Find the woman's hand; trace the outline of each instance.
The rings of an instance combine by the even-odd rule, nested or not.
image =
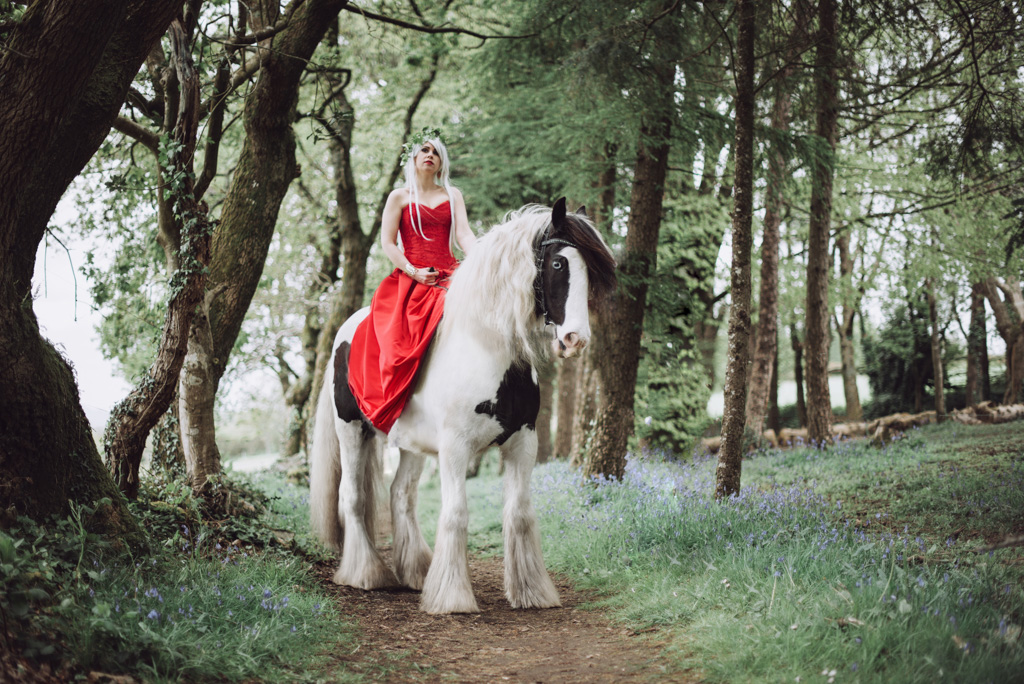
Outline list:
[[[415,281],[425,285],[434,285],[437,279],[438,273],[432,266],[428,268],[421,268],[415,269],[414,273],[409,274]]]

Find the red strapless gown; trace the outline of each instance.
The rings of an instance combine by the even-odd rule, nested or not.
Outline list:
[[[416,232],[410,219],[410,208],[415,216],[416,207],[412,204],[401,213],[400,234],[406,258],[417,268],[434,267],[439,273],[438,282],[442,287],[419,284],[398,268],[383,280],[373,296],[369,315],[358,327],[352,340],[349,361],[349,385],[362,411],[377,428],[387,433],[399,416],[412,390],[418,368],[442,316],[447,281],[458,265],[450,251],[449,240],[452,219],[450,203],[446,201],[434,209],[419,204],[423,232],[430,240],[425,240]]]

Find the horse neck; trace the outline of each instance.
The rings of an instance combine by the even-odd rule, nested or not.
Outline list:
[[[506,357],[508,363],[535,363],[543,353],[544,346],[539,338],[544,326],[543,320],[536,315],[533,283],[536,273],[532,248],[524,250],[523,245],[532,245],[532,235],[503,234],[491,232],[479,240],[472,254],[468,256],[456,273],[446,298],[445,313],[441,326],[442,338],[457,338],[464,335],[483,336],[494,349],[495,355]]]

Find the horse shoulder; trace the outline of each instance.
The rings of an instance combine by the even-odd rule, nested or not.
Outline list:
[[[498,422],[502,431],[494,441],[500,446],[522,428],[535,429],[536,421],[540,406],[540,392],[535,371],[530,365],[521,365],[513,364],[507,368],[498,386],[493,399],[484,400],[475,407],[475,413],[489,416]]]

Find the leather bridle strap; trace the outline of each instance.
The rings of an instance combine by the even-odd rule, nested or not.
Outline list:
[[[538,307],[541,311],[544,318],[545,326],[552,323],[547,305],[543,282],[543,268],[544,248],[549,245],[556,244],[568,246],[579,250],[579,246],[569,240],[549,237],[553,225],[549,223],[542,234],[540,242],[535,250],[535,256],[537,273],[534,284],[535,298]]]

